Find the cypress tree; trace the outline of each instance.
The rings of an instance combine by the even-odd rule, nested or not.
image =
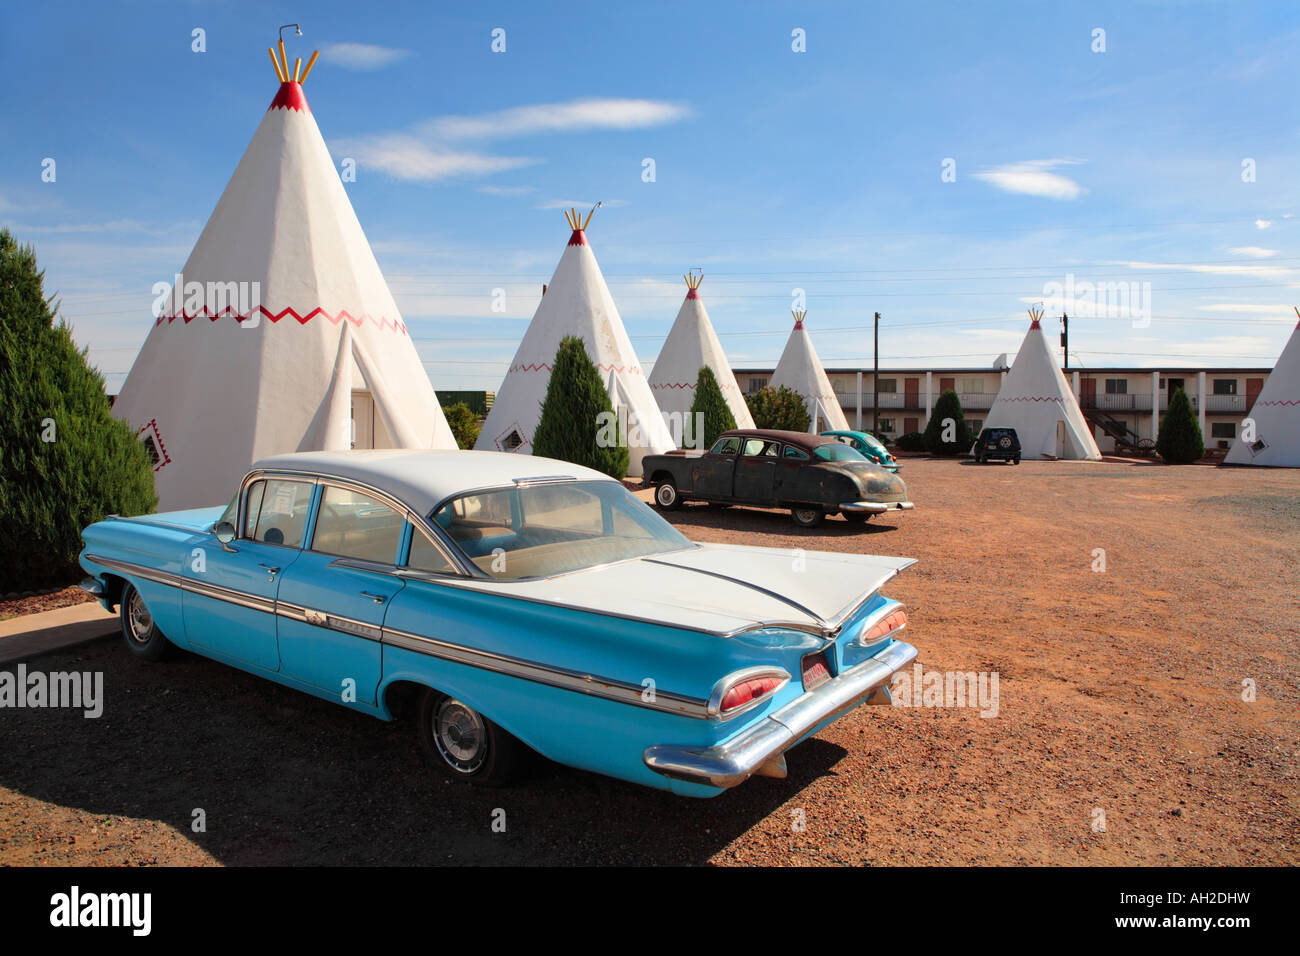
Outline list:
[[[1193,414],[1190,402],[1184,390],[1179,387],[1170,399],[1167,411],[1159,427],[1156,445],[1157,452],[1166,463],[1177,464],[1194,462],[1204,455],[1203,438],[1197,418]]]
[[[968,453],[975,439],[970,434],[959,398],[955,390],[950,389],[943,392],[936,401],[935,406],[924,433],[925,448],[932,454],[939,456],[954,456]],[[952,419],[954,423],[954,440],[950,442],[942,441],[946,419]]]
[[[533,454],[587,466],[621,480],[627,474],[630,458],[626,435],[619,434],[618,426],[610,427],[611,418],[617,424],[614,407],[598,370],[588,355],[582,339],[575,336],[565,336],[557,351],[533,442]],[[636,427],[636,423],[628,422],[629,432]]]
[[[694,398],[689,413],[693,424],[697,414],[703,413],[703,425],[700,448],[710,449],[720,434],[737,427],[734,416],[722,393],[711,368],[706,365],[699,369]]]
[[[774,390],[771,386],[766,386],[756,392],[746,396],[746,402],[757,428],[807,432],[811,423],[811,417],[804,399],[786,385]]]
[[[0,229],[0,593],[71,583],[82,575],[77,565],[82,529],[110,514],[135,515],[151,512],[157,505],[150,456],[130,426],[112,416],[101,374],[88,364],[86,350],[77,348],[66,322],[54,323],[58,307],[44,297],[43,278],[31,246],[20,246],[7,229]]]

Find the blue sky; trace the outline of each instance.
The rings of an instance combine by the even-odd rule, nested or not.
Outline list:
[[[705,301],[734,366],[773,366],[788,335],[794,289],[805,290],[810,331],[827,367],[870,363],[872,312],[882,312],[882,367],[985,367],[1020,344],[1029,304],[1071,313],[1071,365],[1271,365],[1294,326],[1300,276],[1300,121],[1295,103],[1300,10],[1295,3],[871,3],[549,4],[149,2],[0,5],[0,221],[34,246],[76,335],[116,389],[151,325],[152,286],[179,271],[278,85],[265,54],[281,23],[301,21],[304,36],[289,38],[289,57],[323,50],[306,91],[334,158],[358,160],[357,180],[345,186],[437,388],[496,388],[568,237],[560,206],[604,201],[588,233],[644,366],[650,367],[684,295],[681,272],[703,268]],[[1127,312],[1084,292],[1063,303],[1060,289],[1069,283],[1137,283]],[[491,312],[492,289],[507,289],[506,314]],[[191,52],[193,29],[205,30],[206,53]],[[493,29],[505,29],[506,52],[491,52]],[[45,157],[56,159],[56,182],[40,179]],[[794,29],[805,31],[807,52],[792,51]],[[655,182],[642,181],[644,159],[655,160]]]

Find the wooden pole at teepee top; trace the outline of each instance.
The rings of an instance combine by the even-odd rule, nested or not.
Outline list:
[[[268,54],[272,61],[277,77],[282,82],[286,81],[273,48],[268,48]]]
[[[300,84],[305,84],[308,77],[319,54],[319,50],[313,52],[312,56],[310,57],[299,81]]]

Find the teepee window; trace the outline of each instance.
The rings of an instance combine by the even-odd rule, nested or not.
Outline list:
[[[160,456],[155,442],[153,436],[147,436],[144,440],[144,445],[150,457],[152,465],[157,466],[160,460]]]
[[[503,441],[503,446],[506,451],[514,451],[520,447],[523,443],[523,439],[519,434],[517,430],[512,430]]]

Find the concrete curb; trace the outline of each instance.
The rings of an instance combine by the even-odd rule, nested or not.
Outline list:
[[[5,666],[46,654],[114,636],[119,632],[118,616],[105,610],[97,603],[85,603],[0,621],[0,666]]]

